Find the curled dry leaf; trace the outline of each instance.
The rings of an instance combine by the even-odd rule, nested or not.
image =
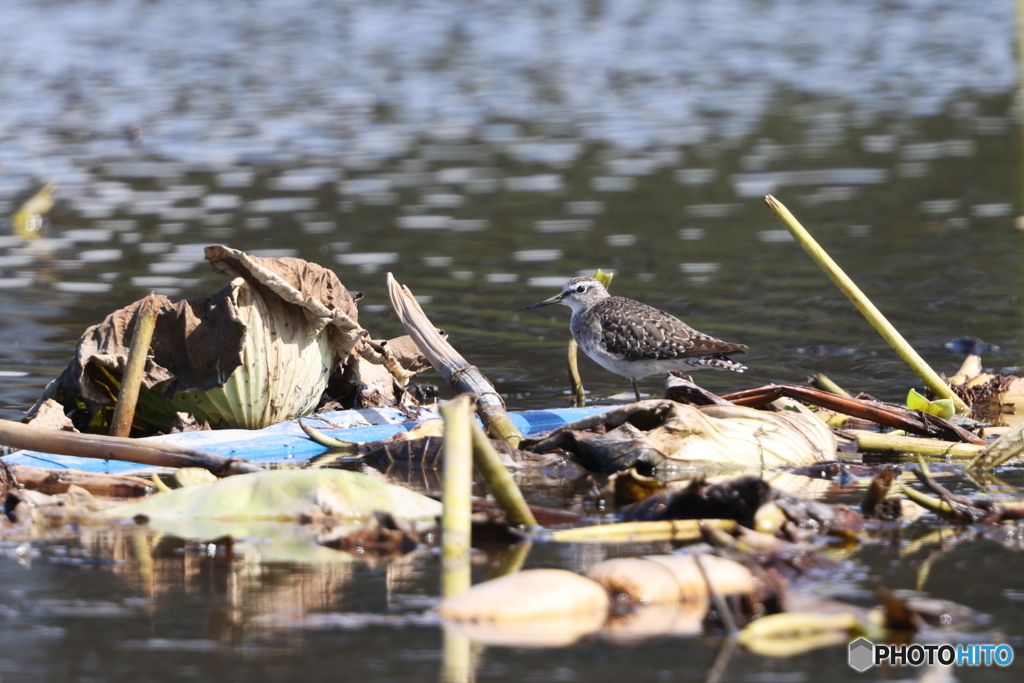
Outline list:
[[[333,369],[345,361],[367,334],[357,323],[356,302],[331,270],[297,258],[258,258],[224,246],[207,247],[205,256],[215,271],[231,278],[228,285],[212,296],[175,299],[157,295],[157,321],[136,414],[136,426],[147,425],[150,431],[170,431],[176,412],[186,412],[216,428],[259,428],[314,411]],[[102,323],[90,327],[80,339],[74,358],[60,377],[49,385],[42,399],[57,397],[67,410],[85,406],[93,417],[92,429],[103,430],[105,417],[101,409],[114,404],[141,300],[108,316]]]
[[[24,421],[25,423],[38,428],[59,430],[77,433],[78,431],[74,426],[70,418],[66,416],[63,405],[52,399],[46,399],[34,407]]]

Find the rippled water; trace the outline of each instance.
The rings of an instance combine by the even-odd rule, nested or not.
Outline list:
[[[916,380],[787,235],[761,201],[769,191],[783,200],[935,368],[950,375],[960,362],[942,344],[969,333],[1001,348],[985,362],[996,369],[1020,363],[1020,145],[1013,4],[1006,0],[815,3],[779,0],[518,2],[226,2],[184,5],[167,1],[28,2],[7,0],[0,23],[0,214],[8,215],[46,181],[61,183],[44,238],[27,242],[0,232],[0,416],[16,420],[67,362],[84,327],[149,292],[206,295],[224,284],[202,261],[202,246],[221,242],[259,255],[294,255],[332,266],[349,288],[365,292],[359,321],[380,337],[400,332],[387,307],[384,272],[409,285],[460,351],[494,380],[513,409],[561,405],[567,388],[563,365],[568,310],[523,311],[577,273],[614,270],[613,292],[661,306],[708,333],[750,345],[747,374],[705,373],[697,379],[720,392],[824,372],[848,389],[899,401]],[[8,562],[0,598],[9,611],[0,670],[51,679],[167,677],[288,678],[298,669],[321,678],[344,666],[362,678],[407,680],[435,674],[440,634],[431,627],[308,630],[254,641],[241,626],[268,587],[325,595],[310,612],[411,612],[436,592],[436,562],[420,557],[404,568],[356,567],[345,580],[276,569],[187,560],[148,589],[110,567],[59,562],[46,545],[28,573]],[[618,680],[630,675],[659,680],[701,679],[718,642],[664,640],[628,648],[597,643],[523,657],[511,650],[489,650],[480,671],[481,679]],[[1020,560],[994,544],[952,549],[934,592],[994,614],[997,629],[1016,623],[1008,610],[1024,587],[1007,587],[1001,567]],[[747,655],[735,675],[750,681],[815,680],[810,671],[848,672],[835,650],[771,663]],[[905,588],[914,582],[897,556],[869,548],[841,579],[849,596],[865,590],[869,573]],[[583,360],[583,381],[596,399],[627,389],[626,383]],[[36,605],[28,596],[111,606],[89,616]],[[530,563],[579,567],[590,563],[546,549],[532,553]],[[965,589],[967,562],[996,586]],[[261,589],[234,595],[240,581]],[[153,657],[174,661],[154,671]]]

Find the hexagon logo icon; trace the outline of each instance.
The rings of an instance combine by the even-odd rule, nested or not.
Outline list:
[[[849,644],[848,659],[849,666],[859,672],[863,672],[874,665],[874,646],[872,642],[862,637]]]

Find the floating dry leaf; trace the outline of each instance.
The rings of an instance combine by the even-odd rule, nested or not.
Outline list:
[[[683,466],[713,466],[766,468],[804,465],[834,457],[836,445],[830,428],[812,415],[789,411],[773,413],[743,407],[714,405],[698,407],[661,400],[650,400],[632,404],[565,425],[540,441],[530,442],[529,449],[542,453],[560,448],[573,453],[582,466],[595,471],[612,472],[627,469],[641,463],[659,472]]]

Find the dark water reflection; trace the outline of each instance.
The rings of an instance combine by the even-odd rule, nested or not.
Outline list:
[[[0,38],[0,213],[7,215],[45,181],[61,182],[46,238],[28,242],[0,233],[0,416],[16,420],[66,363],[83,328],[148,292],[207,294],[224,284],[201,261],[202,246],[220,242],[260,255],[296,255],[334,267],[347,287],[365,292],[360,322],[383,337],[400,331],[386,306],[385,271],[409,285],[459,350],[495,381],[513,409],[560,405],[566,391],[563,366],[568,311],[522,311],[576,273],[615,270],[614,291],[670,310],[704,331],[751,346],[746,375],[704,373],[703,383],[720,392],[823,372],[845,387],[900,401],[915,379],[785,233],[760,200],[769,191],[786,203],[938,372],[953,373],[960,360],[942,347],[952,337],[972,334],[1002,349],[984,359],[993,369],[1019,365],[1021,346],[1020,146],[1012,3],[983,1],[830,4],[783,1],[478,3],[253,2],[193,5],[117,0],[100,4],[5,2]],[[194,548],[161,560],[146,584],[129,542],[74,538],[12,544],[1,564],[0,670],[10,679],[291,680],[297,676],[412,681],[436,675],[441,635],[433,626],[285,629],[266,628],[266,615],[294,607],[305,614],[417,614],[437,593],[436,561],[428,554],[397,567],[277,567],[198,556]],[[699,680],[716,653],[716,639],[613,645],[598,640],[550,653],[489,649],[479,668],[480,680]],[[985,539],[958,544],[934,563],[927,590],[992,615],[991,629],[1019,637],[1017,553]],[[854,598],[877,584],[913,588],[923,557],[878,544],[854,556],[835,582],[837,597]],[[737,681],[799,681],[852,676],[839,651],[826,650],[779,662],[740,654],[730,672]],[[539,549],[530,554],[529,565],[584,568],[588,549]],[[598,398],[626,389],[626,384],[584,360],[584,383]],[[61,559],[64,547],[125,564],[76,564]],[[960,670],[962,680],[998,680],[1001,672]],[[43,553],[24,569],[16,562],[26,546]]]

